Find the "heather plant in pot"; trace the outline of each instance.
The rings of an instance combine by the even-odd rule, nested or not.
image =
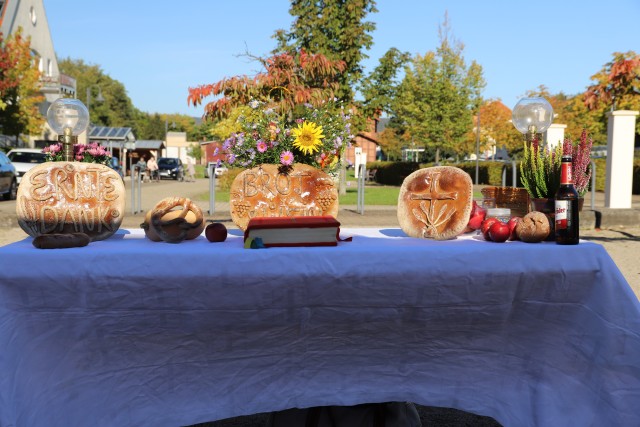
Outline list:
[[[541,146],[539,133],[530,140],[525,141],[524,146],[523,157],[520,166],[521,180],[531,199],[553,199],[560,183],[560,177],[561,159],[563,151],[563,146],[559,144],[552,149],[546,146]]]
[[[563,154],[568,155],[572,155],[572,176],[576,190],[582,199],[589,188],[589,185],[592,171],[591,168],[591,161],[590,156],[593,143],[591,136],[587,133],[586,129],[583,129],[578,143],[573,143],[570,137],[565,138],[563,146]]]

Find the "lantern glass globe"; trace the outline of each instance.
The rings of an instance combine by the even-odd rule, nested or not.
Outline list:
[[[72,135],[77,135],[85,131],[89,123],[89,113],[85,105],[80,101],[76,99],[66,98],[60,98],[52,103],[47,112],[47,120],[49,125],[57,134],[61,135],[65,134],[66,129],[70,130]]]
[[[517,130],[522,133],[542,133],[546,131],[552,123],[553,119],[553,109],[550,103],[544,98],[537,97],[535,98],[524,98],[519,101],[514,108],[512,114],[512,121]]]

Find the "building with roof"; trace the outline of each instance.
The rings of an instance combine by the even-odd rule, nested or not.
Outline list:
[[[96,142],[108,149],[111,153],[112,157],[118,157],[123,168],[123,173],[130,169],[130,153],[135,150],[136,139],[130,127],[125,127],[90,126],[84,138],[79,138],[79,143]]]
[[[357,134],[352,141],[352,145],[345,150],[345,157],[348,163],[352,165],[362,162],[366,163],[376,161],[379,152],[378,133],[383,129],[379,129],[380,125],[380,119],[367,119],[367,128],[363,131]],[[359,153],[360,159],[356,159],[356,153]]]
[[[39,106],[40,113],[45,115],[51,103],[63,96],[76,97],[76,81],[73,77],[60,73],[44,7],[43,0],[0,0],[0,30],[5,38],[17,32],[20,27],[24,37],[29,37],[32,55],[37,62],[41,76],[40,80],[41,86],[41,92],[45,99]],[[41,135],[25,138],[26,144],[33,147],[37,140],[43,141],[56,140],[56,135],[46,124]],[[25,143],[18,142],[19,146]]]

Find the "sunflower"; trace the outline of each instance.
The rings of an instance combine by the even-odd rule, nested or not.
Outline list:
[[[304,122],[292,131],[295,137],[293,145],[305,154],[311,154],[319,150],[319,147],[322,143],[321,139],[324,138],[322,126],[318,126],[313,122]]]

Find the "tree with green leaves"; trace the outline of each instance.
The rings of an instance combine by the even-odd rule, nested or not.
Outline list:
[[[469,65],[465,63],[463,55],[463,45],[451,37],[448,19],[445,14],[445,22],[439,27],[440,45],[435,52],[431,51],[422,56],[418,54],[405,69],[405,76],[398,88],[398,94],[393,103],[394,114],[402,125],[403,131],[409,133],[416,148],[424,147],[428,153],[434,153],[436,162],[440,161],[440,152],[450,155],[462,155],[476,150],[470,148],[466,136],[473,125],[472,118],[478,107],[481,100],[481,91],[485,84],[482,74],[482,67],[474,61]]]
[[[362,60],[369,57],[363,51],[370,49],[373,43],[373,38],[371,34],[375,29],[375,23],[365,20],[368,14],[377,12],[374,0],[292,0],[289,12],[295,19],[289,31],[278,30],[274,36],[278,42],[278,46],[274,53],[286,52],[291,53],[303,50],[312,53],[319,53],[334,61],[340,60],[345,62],[346,66],[345,71],[336,76],[339,84],[336,94],[339,99],[349,104],[353,103],[354,95],[354,89],[362,77],[363,71],[361,64]]]
[[[44,119],[38,108],[38,104],[44,100],[40,92],[40,73],[37,67],[37,62],[31,57],[30,38],[23,38],[21,28],[17,32],[5,39],[0,32],[0,133],[7,135],[15,136],[17,141],[20,134],[35,135],[41,133]]]
[[[393,127],[386,127],[378,136],[378,142],[382,151],[388,160],[393,161],[401,160],[402,156],[402,149],[406,142],[402,139],[402,135],[398,134]]]
[[[194,143],[189,145],[187,149],[187,155],[194,158],[196,164],[200,164],[203,156],[203,152],[202,147],[199,143]]]
[[[124,84],[110,77],[97,65],[90,65],[81,60],[67,58],[59,61],[59,68],[61,72],[75,78],[77,83],[77,97],[86,104],[89,100],[90,119],[92,124],[101,126],[124,127],[130,127],[138,140],[165,140],[166,130],[175,130],[187,132],[187,138],[195,138],[200,136],[196,129],[194,118],[186,115],[172,114],[146,113],[137,109],[127,94]],[[103,100],[98,102],[98,93],[102,96]],[[167,127],[168,122],[172,124],[171,128]],[[89,93],[89,99],[87,99],[87,89]]]
[[[98,65],[90,65],[81,60],[66,58],[58,62],[60,71],[76,79],[77,93],[77,98],[87,105],[87,89],[89,93],[89,110],[91,123],[102,126],[129,127],[133,128],[137,138],[137,122],[140,117],[127,93],[123,84],[107,75]],[[101,103],[97,99],[99,92],[104,99]]]
[[[380,58],[379,65],[372,71],[370,75],[363,79],[360,87],[360,91],[363,97],[361,113],[364,117],[377,117],[382,113],[392,113],[392,104],[397,95],[397,90],[398,82],[395,80],[399,70],[411,59],[410,54],[406,52],[402,52],[395,48],[391,48]]]

